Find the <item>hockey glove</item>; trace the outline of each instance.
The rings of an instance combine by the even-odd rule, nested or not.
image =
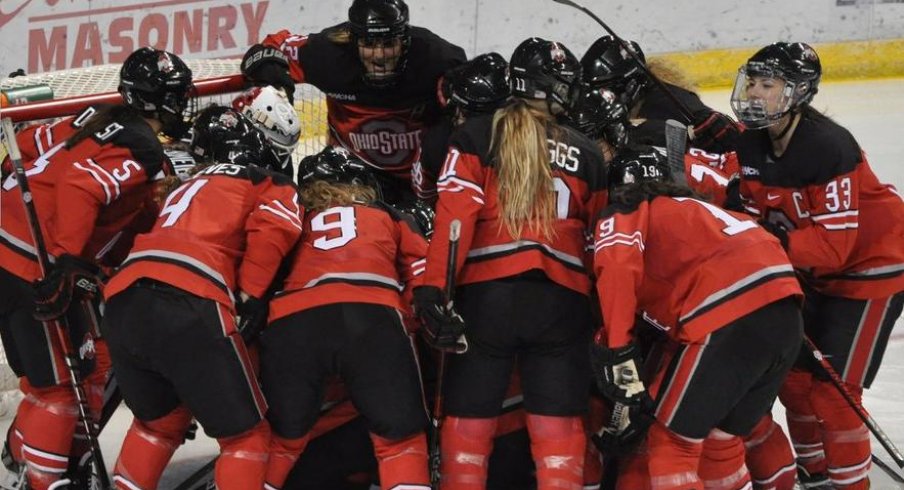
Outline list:
[[[245,54],[241,63],[241,71],[245,78],[255,85],[269,85],[284,90],[290,103],[294,103],[295,81],[290,77],[288,60],[285,54],[276,48],[255,43]]]
[[[599,345],[593,341],[591,345],[591,362],[596,382],[601,393],[611,401],[637,405],[648,396],[644,385],[640,378],[638,367],[640,363],[639,351],[636,345],[632,343],[623,347],[611,349]]]
[[[783,226],[777,223],[772,222],[765,220],[758,222],[764,229],[779,239],[782,247],[786,252],[789,247],[789,238],[787,229]]]
[[[625,455],[635,448],[644,438],[650,426],[655,420],[653,413],[654,406],[651,399],[647,397],[639,404],[631,405],[620,403],[614,403],[609,423],[598,432],[591,435],[592,441],[602,454],[613,455]]]
[[[738,124],[726,115],[715,111],[711,112],[704,110],[697,113],[694,118],[691,134],[694,146],[710,152],[725,153],[736,149],[741,130]]]
[[[268,302],[242,293],[236,307],[240,319],[236,327],[246,344],[253,342],[266,324],[269,308]]]
[[[35,293],[35,307],[34,318],[40,321],[49,321],[57,319],[64,315],[73,301],[91,300],[102,295],[102,283],[99,275],[99,268],[94,264],[72,255],[64,254],[57,259],[52,269],[45,278],[35,281],[33,285]]]
[[[464,335],[465,325],[461,316],[452,309],[447,309],[445,303],[442,290],[433,286],[421,286],[413,288],[415,314],[423,324],[419,330],[426,343],[437,350],[455,353],[463,353],[467,351],[468,346]]]

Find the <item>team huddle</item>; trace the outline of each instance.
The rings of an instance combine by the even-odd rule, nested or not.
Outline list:
[[[221,450],[206,481],[220,489],[725,489],[868,489],[872,450],[860,397],[876,376],[894,323],[904,309],[904,203],[893,187],[879,182],[852,134],[811,106],[823,73],[817,53],[805,43],[778,42],[759,49],[740,69],[730,101],[736,119],[707,107],[674,68],[646,59],[639,44],[604,35],[580,59],[562,44],[532,36],[516,46],[509,60],[494,52],[473,57],[426,29],[411,26],[404,0],[353,0],[348,21],[307,36],[281,30],[248,49],[240,67],[250,88],[227,106],[197,107],[191,69],[175,54],[147,47],[131,53],[120,69],[121,104],[90,106],[72,117],[21,128],[14,138],[19,150],[3,161],[0,214],[0,335],[24,396],[6,438],[2,458],[18,489],[104,488],[155,489],[176,450],[199,425]],[[302,128],[292,102],[298,83],[312,84],[326,94],[330,143],[322,152],[292,161]],[[109,478],[97,442],[97,435],[121,400],[135,416]],[[788,435],[770,416],[777,398],[786,408]]]

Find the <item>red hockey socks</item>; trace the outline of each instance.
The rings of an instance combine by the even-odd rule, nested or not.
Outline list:
[[[130,490],[139,489],[156,489],[162,474],[176,449],[183,441],[192,418],[187,408],[180,406],[168,414],[152,421],[142,421],[136,418],[129,429],[123,442],[121,451],[114,469],[113,483],[117,489]]]
[[[590,407],[589,414],[585,419],[585,432],[588,434],[584,459],[584,465],[583,476],[585,488],[598,488],[603,473],[602,460],[602,456],[590,437],[590,434],[598,432],[602,427],[606,418],[609,416],[609,410],[603,400],[595,396],[591,396],[589,406]]]
[[[798,466],[811,475],[824,474],[827,469],[821,431],[818,420],[810,401],[810,394],[813,383],[813,377],[811,373],[796,369],[792,369],[783,384],[779,394],[780,401],[786,408],[786,418],[791,442],[797,455],[796,460]]]
[[[283,486],[291,471],[310,440],[310,433],[300,438],[292,439],[283,438],[275,434],[273,434],[270,444],[269,451],[269,458],[267,467],[265,489],[268,490],[278,490]]]
[[[686,438],[673,432],[657,420],[650,428],[647,439],[649,459],[650,486],[654,490],[699,490],[703,488],[703,483],[699,478],[697,472],[703,448],[703,440]]]
[[[745,451],[743,442],[741,438],[714,428],[703,442],[703,449],[698,469],[698,476],[702,480],[706,489],[719,490],[745,490],[750,488],[751,478],[745,463]]]
[[[616,485],[616,490],[651,490],[649,467],[649,457],[647,443],[643,442],[629,454],[619,458],[615,462],[618,466],[617,470],[618,474]],[[609,471],[609,468],[604,468],[605,471]]]
[[[527,413],[527,425],[531,443],[531,450],[537,470],[538,490],[581,490],[583,486],[583,465],[586,446],[586,435],[581,417],[570,417],[548,416]]]
[[[815,380],[811,392],[812,405],[821,422],[822,434],[828,468],[828,475],[833,485],[838,489],[854,490],[869,489],[868,473],[871,465],[871,455],[869,431],[835,386],[829,381]],[[858,403],[861,401],[862,387],[850,384],[845,385]]]
[[[442,479],[440,489],[445,490],[483,490],[486,485],[488,461],[493,445],[493,439],[496,432],[497,418],[463,418],[448,416],[443,423],[441,435],[441,471]]]
[[[271,436],[270,427],[266,420],[261,420],[258,424],[247,431],[238,435],[230,437],[217,438],[221,451],[215,467],[215,480],[218,490],[242,490],[263,488],[268,467],[268,460]]]
[[[387,490],[402,488],[409,490],[430,490],[430,477],[429,473],[426,434],[422,432],[402,439],[394,440],[386,439],[371,433],[370,436],[373,443],[378,464],[381,488]]]
[[[22,435],[22,452],[27,465],[27,476],[29,484],[34,490],[44,490],[61,478],[68,468],[69,456],[78,415],[78,407],[72,388],[65,385],[46,388],[29,387],[28,401],[23,404],[23,410],[17,414],[17,425]]]
[[[746,464],[752,477],[754,489],[773,490],[793,490],[796,479],[796,466],[794,457],[790,444],[781,427],[772,419],[771,414],[767,413],[744,440],[746,451]]]

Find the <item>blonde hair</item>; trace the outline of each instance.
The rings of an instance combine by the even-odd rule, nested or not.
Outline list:
[[[553,178],[547,141],[551,132],[557,132],[553,117],[548,113],[532,107],[522,99],[517,98],[494,113],[490,146],[498,179],[499,201],[502,217],[500,228],[504,226],[510,235],[517,240],[521,237],[526,223],[531,232],[538,233],[549,239],[555,236],[553,225],[556,213]]]
[[[317,180],[303,186],[299,192],[300,202],[306,210],[321,211],[336,206],[346,206],[354,203],[367,204],[377,200],[376,192],[372,187],[358,184],[340,183],[334,183],[321,180]]]
[[[651,58],[647,63],[647,67],[654,76],[663,82],[671,84],[692,92],[696,92],[697,88],[694,84],[682,70],[678,65],[663,58]]]

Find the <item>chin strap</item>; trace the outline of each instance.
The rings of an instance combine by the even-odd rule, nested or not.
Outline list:
[[[772,138],[773,141],[778,141],[785,137],[792,127],[796,119],[801,114],[797,110],[793,110],[789,112],[791,116],[789,119],[787,124],[777,136]]]

